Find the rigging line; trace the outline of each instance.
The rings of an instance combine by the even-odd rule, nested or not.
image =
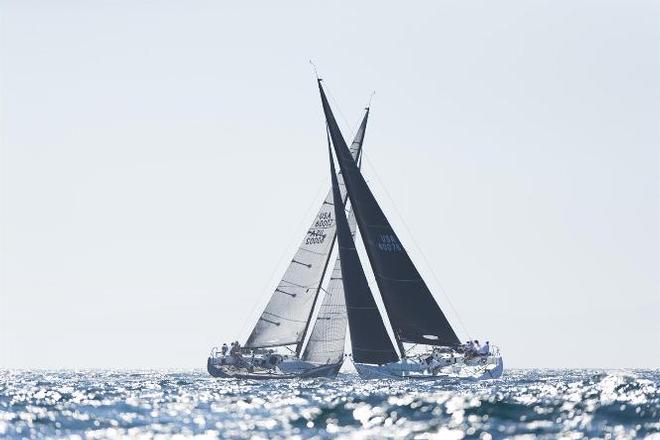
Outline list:
[[[336,109],[342,118],[344,123],[351,133],[350,138],[354,138],[357,128],[349,123],[348,120],[342,111],[338,101],[334,96],[329,88],[327,84],[324,83],[324,89],[327,95],[334,104],[335,109]]]
[[[372,100],[376,92],[374,90],[370,96],[368,103],[366,107],[366,109],[370,109]]]
[[[311,59],[310,58],[309,62],[313,69],[317,80],[320,79],[317,69],[316,65],[315,65]]]
[[[341,110],[337,100],[336,100],[326,84],[324,88],[329,96],[334,103],[336,108],[340,114],[344,122],[351,133],[351,138],[353,138],[355,134],[356,130],[353,125],[350,124],[345,116]],[[318,72],[317,67],[312,60],[308,60],[314,71],[317,80],[322,81],[322,78],[320,78]]]
[[[318,199],[326,184],[326,179],[324,178],[319,184],[314,198],[306,210],[303,218],[300,220],[298,225],[292,234],[288,242],[293,242],[302,226],[307,219],[311,211],[316,204]],[[288,248],[284,248],[278,260],[269,277],[266,285],[260,290],[263,292],[268,292],[269,298],[273,294],[266,289],[273,283],[273,278],[278,271],[285,257],[290,251]],[[263,301],[263,295],[253,301],[253,306],[247,319],[244,321],[238,336],[242,335],[249,324],[255,323],[254,318],[254,314],[258,307]],[[234,335],[235,338],[238,335]]]
[[[376,169],[367,156],[363,154],[363,156],[368,163],[381,187],[386,195],[407,232],[413,244],[422,257],[426,266],[427,266],[435,282],[448,302],[462,329],[470,340],[472,339],[470,334],[453,304],[450,297],[440,282],[438,277],[435,273],[432,266],[415,239],[403,217],[397,208],[392,198],[377,172]]]

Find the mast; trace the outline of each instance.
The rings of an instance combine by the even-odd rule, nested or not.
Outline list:
[[[420,275],[376,200],[354,161],[348,159],[348,149],[339,129],[320,82],[318,83],[324,111],[335,151],[367,254],[401,353],[405,356],[403,342],[449,346],[459,345],[460,341]]]

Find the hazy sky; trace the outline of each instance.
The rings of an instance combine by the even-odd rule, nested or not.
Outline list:
[[[365,143],[365,174],[404,244],[462,337],[466,336],[431,272],[432,268],[472,337],[492,340],[502,348],[508,367],[660,367],[660,128],[660,4],[656,1],[434,1],[387,5],[382,2],[175,2],[155,1],[37,2],[1,1],[1,220],[0,367],[204,367],[210,346],[245,336],[283,271],[330,183],[323,117],[309,58],[316,61],[348,138],[372,90],[376,91]]]

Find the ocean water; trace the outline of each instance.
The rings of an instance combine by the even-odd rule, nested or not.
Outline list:
[[[130,438],[396,438],[488,439],[507,438],[660,438],[660,371],[639,370],[623,371],[570,370],[507,370],[501,380],[470,383],[429,381],[364,381],[352,375],[342,375],[336,380],[235,381],[210,378],[204,371],[0,371],[0,438],[82,438],[97,439]]]

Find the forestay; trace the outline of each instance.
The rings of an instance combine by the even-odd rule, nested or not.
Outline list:
[[[460,343],[453,329],[430,292],[374,197],[355,163],[351,158],[350,153],[342,137],[320,82],[319,86],[324,112],[337,157],[365,248],[399,347],[403,351],[402,342],[455,346]]]

